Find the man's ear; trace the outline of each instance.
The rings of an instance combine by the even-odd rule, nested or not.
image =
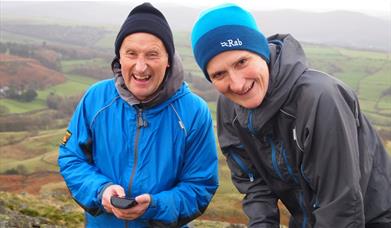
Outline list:
[[[113,61],[112,59],[111,67],[113,72],[115,72],[115,69],[121,69],[121,65],[120,62],[119,57],[114,57]]]

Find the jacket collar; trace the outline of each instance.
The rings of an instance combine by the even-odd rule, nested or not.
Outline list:
[[[247,109],[239,105],[235,105],[235,111],[239,122],[242,127],[248,128],[254,132],[258,132],[272,119],[281,108],[287,99],[292,88],[296,82],[308,67],[307,61],[303,50],[299,42],[290,35],[281,35],[277,34],[268,38],[271,55],[271,61],[269,65],[269,86],[266,96],[261,105],[253,109]]]

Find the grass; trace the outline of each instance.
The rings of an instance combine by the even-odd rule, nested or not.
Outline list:
[[[64,83],[42,90],[37,91],[38,96],[34,101],[30,102],[20,102],[15,100],[7,99],[0,99],[0,105],[6,106],[9,109],[10,113],[24,113],[47,108],[46,99],[49,94],[54,94],[65,97],[70,96],[76,96],[83,93],[90,86],[98,80],[92,78],[80,75],[68,74],[66,76],[68,80]]]
[[[107,65],[107,62],[104,60],[100,58],[95,58],[86,60],[85,59],[81,60],[65,60],[61,61],[62,70],[64,73],[68,73],[75,68],[78,67],[89,65],[96,66],[102,66]]]
[[[89,77],[79,75],[67,74],[66,76],[68,80],[64,83],[51,87],[45,90],[39,91],[38,92],[38,99],[45,99],[46,101],[46,97],[51,93],[61,96],[71,96],[78,95],[84,92],[89,86],[93,84],[96,80]]]
[[[19,132],[16,137],[14,132],[6,133],[0,133],[4,138],[8,138],[9,140],[3,143],[9,144],[11,140],[15,140],[15,137],[23,138],[24,139],[14,144],[0,147],[0,174],[8,170],[15,169],[19,166],[23,165],[27,174],[37,171],[47,170],[54,171],[58,170],[57,164],[58,146],[65,132],[65,129],[55,129],[53,130],[42,131],[33,136],[27,132]]]
[[[385,114],[386,114],[390,115],[391,113],[390,114],[391,106],[391,96],[384,96],[386,97],[382,97],[379,101],[378,106],[378,113]]]
[[[12,210],[14,214],[13,216],[5,216],[2,220],[3,222],[18,218],[18,220],[13,222],[18,224],[18,227],[31,227],[26,224],[23,224],[25,217],[33,217],[40,221],[41,225],[45,227],[56,225],[59,225],[63,227],[83,227],[84,216],[77,208],[76,204],[74,203],[61,202],[51,197],[37,197],[26,194],[25,195],[2,192],[0,192],[0,202],[3,207],[3,211],[2,214],[8,210]]]
[[[361,80],[360,85],[360,92],[359,94],[360,98],[365,98],[369,100],[376,101],[381,95],[384,90],[391,87],[391,84],[390,71],[386,70],[387,69],[382,69],[382,70]]]
[[[363,109],[363,112],[364,110],[366,116],[375,127],[382,127],[386,129],[390,130],[391,123],[391,119],[389,116],[385,116],[379,115],[376,113],[370,112]]]
[[[42,131],[39,135],[29,138],[31,139],[26,140],[21,144],[24,145],[28,148],[32,148],[42,150],[46,149],[47,150],[52,150],[57,149],[58,146],[61,140],[65,133],[65,130],[61,129],[53,129],[55,130]]]
[[[10,113],[23,113],[32,111],[46,108],[46,102],[43,101],[45,100],[39,99],[35,99],[34,101],[30,102],[22,102],[14,100],[8,99],[0,99],[0,105],[7,107]]]
[[[208,102],[208,106],[212,116],[214,123],[216,123],[216,108],[217,110],[216,106],[216,102]]]
[[[94,44],[95,46],[100,48],[109,49],[113,50],[113,54],[114,52],[114,44],[116,37],[116,33],[114,32],[111,34],[107,34],[102,38]]]
[[[391,157],[391,141],[389,141],[385,143],[385,147],[388,152],[389,152],[389,153]]]
[[[27,132],[0,132],[0,147],[11,144],[15,144],[15,143],[19,142],[27,137],[30,134]]]
[[[378,60],[382,60],[386,59],[390,60],[391,56],[391,54],[389,53],[384,52],[368,51],[364,51],[348,49],[340,48],[338,50],[341,55],[349,56],[352,58],[362,58]]]
[[[40,193],[43,194],[52,192],[56,192],[56,191],[65,189],[67,188],[65,182],[61,181],[63,182],[55,182],[46,184],[41,187]]]
[[[0,164],[0,173],[3,173],[8,170],[15,169],[19,166],[23,166],[25,169],[26,174],[35,172],[40,171],[57,171],[59,170],[56,164],[57,163],[50,163],[46,162],[45,156],[55,156],[52,154],[58,154],[57,150],[53,151],[51,151],[42,155],[34,157],[29,159],[21,160],[9,160],[1,159]]]

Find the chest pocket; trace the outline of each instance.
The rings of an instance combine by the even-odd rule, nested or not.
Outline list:
[[[283,142],[273,138],[272,136],[266,136],[266,142],[269,148],[268,159],[271,165],[272,173],[279,179],[284,182],[288,183],[292,185],[298,185],[299,181],[298,172],[294,165],[292,157]]]

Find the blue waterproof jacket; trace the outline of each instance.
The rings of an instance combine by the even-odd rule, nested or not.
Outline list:
[[[79,104],[71,120],[64,141],[60,146],[58,161],[61,173],[75,201],[86,210],[86,227],[149,227],[153,226],[170,227],[182,226],[201,214],[205,210],[218,186],[217,159],[216,147],[211,116],[206,103],[196,95],[191,92],[186,83],[182,83],[177,91],[164,102],[149,108],[141,109],[131,105],[119,96],[115,85],[115,79],[99,82],[91,87],[86,93]],[[148,209],[141,217],[133,221],[125,221],[118,219],[111,213],[106,213],[101,203],[102,189],[111,184],[119,184],[125,189],[127,196],[135,197],[141,194],[147,193],[151,195],[152,200]]]

